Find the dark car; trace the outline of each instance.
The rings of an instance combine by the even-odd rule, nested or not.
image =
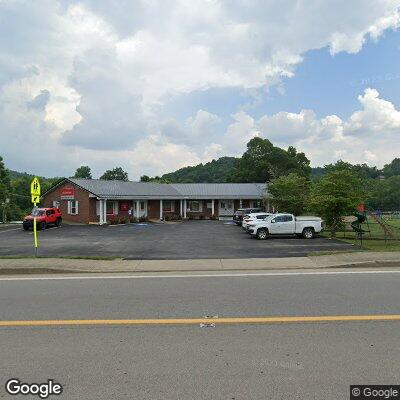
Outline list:
[[[240,208],[235,212],[233,216],[233,220],[237,225],[241,225],[243,218],[244,215],[252,213],[261,212],[264,210],[261,208]]]
[[[36,217],[37,229],[41,230],[45,229],[48,225],[60,226],[62,221],[62,214],[58,208],[38,208],[36,211]],[[28,230],[33,227],[34,216],[31,214],[24,218],[23,223],[23,229]]]

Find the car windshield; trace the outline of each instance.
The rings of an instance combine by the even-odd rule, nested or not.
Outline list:
[[[29,215],[34,216],[42,216],[46,213],[45,212],[44,210],[39,210],[36,215],[34,215],[34,211],[31,211],[33,212]]]

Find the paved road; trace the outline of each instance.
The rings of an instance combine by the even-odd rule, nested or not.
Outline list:
[[[89,325],[0,327],[0,376],[4,381],[13,376],[28,382],[42,382],[51,377],[65,385],[62,399],[152,399],[348,399],[349,384],[359,383],[399,383],[400,370],[399,321],[255,324],[241,323],[202,328],[199,324],[167,325],[161,323],[153,325]],[[0,280],[0,321],[19,320],[135,319],[188,318],[216,315],[223,317],[276,316],[380,315],[400,314],[400,273],[351,273],[347,269],[345,273],[241,276],[226,276],[133,278],[17,280]],[[4,385],[0,383],[0,398],[10,398],[4,391]]]
[[[51,228],[39,233],[41,246],[39,253],[48,256],[93,256],[111,256],[135,259],[198,259],[221,258],[254,258],[304,256],[315,251],[324,251],[352,249],[352,246],[340,242],[322,238],[307,240],[295,238],[275,238],[265,241],[253,239],[239,227],[228,222],[220,221],[189,221],[182,223],[115,226],[64,226],[60,228]],[[33,251],[32,242],[32,232],[26,232],[21,229],[0,232],[0,255],[32,255]]]

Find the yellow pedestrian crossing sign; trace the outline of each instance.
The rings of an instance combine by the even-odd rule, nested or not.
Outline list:
[[[31,185],[31,191],[32,203],[38,203],[40,199],[41,190],[40,183],[37,177],[36,177],[32,180]]]
[[[34,178],[31,183],[31,189],[30,187],[31,196],[31,200],[34,205],[34,210],[32,210],[33,220],[34,242],[35,252],[35,256],[37,256],[37,250],[39,245],[37,236],[36,221],[37,212],[37,208],[36,204],[40,202],[40,198],[41,190],[40,183],[37,177],[34,177]]]

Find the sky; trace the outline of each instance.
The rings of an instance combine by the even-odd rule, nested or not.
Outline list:
[[[96,178],[106,170],[120,165],[134,181],[144,174],[154,176],[224,156],[239,156],[245,151],[247,142],[255,136],[269,139],[276,145],[286,148],[291,145],[306,153],[313,166],[319,166],[339,160],[381,166],[400,156],[400,0],[225,0],[170,0],[108,0],[41,0],[36,2],[20,0],[0,0],[0,153],[9,169],[47,176],[71,176],[79,165],[90,165]]]

